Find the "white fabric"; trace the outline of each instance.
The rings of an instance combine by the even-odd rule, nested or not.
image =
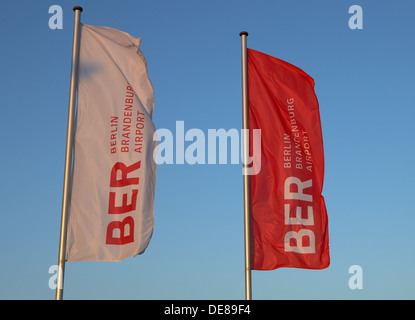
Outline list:
[[[77,118],[75,140],[73,185],[67,235],[67,261],[118,261],[143,253],[150,241],[154,225],[154,198],[156,174],[156,165],[153,159],[153,151],[156,145],[153,139],[155,129],[152,119],[154,100],[153,88],[147,74],[147,64],[139,48],[142,39],[132,37],[128,34],[111,28],[93,26],[82,24],[80,51]],[[129,240],[124,244],[108,244],[107,229],[113,242],[118,239]],[[132,219],[134,221],[133,240],[129,238]],[[126,210],[132,207],[136,195],[136,210]],[[111,191],[114,209],[117,213],[111,212]],[[111,171],[113,184],[111,186]]]

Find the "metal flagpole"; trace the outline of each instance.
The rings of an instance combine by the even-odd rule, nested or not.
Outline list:
[[[78,76],[79,51],[80,43],[80,15],[83,10],[82,7],[76,6],[73,9],[75,13],[74,23],[73,44],[72,56],[71,73],[70,88],[69,105],[67,131],[66,152],[65,160],[64,179],[61,221],[59,250],[58,267],[57,277],[56,300],[62,300],[63,294],[63,287],[66,253],[67,222],[70,199],[71,186],[72,164],[73,137],[74,133],[74,119],[76,99],[76,92]]]
[[[252,293],[251,282],[250,244],[250,204],[249,181],[249,176],[247,171],[248,167],[249,149],[249,136],[248,98],[247,69],[247,38],[248,34],[245,30],[239,33],[241,37],[242,61],[242,98],[243,132],[243,174],[244,196],[244,228],[245,250],[245,300],[251,300]]]

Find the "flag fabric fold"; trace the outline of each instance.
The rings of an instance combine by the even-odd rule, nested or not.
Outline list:
[[[109,28],[82,24],[80,49],[77,117],[74,154],[74,169],[70,210],[67,237],[67,261],[118,261],[143,253],[150,242],[154,226],[154,206],[156,171],[156,164],[152,157],[156,142],[152,140],[155,129],[152,119],[154,104],[154,95],[152,85],[148,77],[146,61],[139,47],[141,42],[141,38],[135,38],[124,32]]]
[[[302,70],[291,64],[255,50],[248,49],[248,67],[249,129],[261,129],[261,172],[251,176],[251,264],[253,270],[271,270],[282,267],[289,267],[313,269],[320,269],[328,267],[330,262],[328,240],[328,219],[324,199],[322,193],[324,174],[324,154],[318,102],[314,90],[314,80]]]

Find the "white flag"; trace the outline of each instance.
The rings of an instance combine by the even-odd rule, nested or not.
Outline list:
[[[147,74],[147,67],[145,59],[139,48],[141,40],[121,31],[105,27],[98,27],[81,24],[81,35],[78,92],[78,108],[75,140],[73,185],[67,235],[67,261],[118,261],[143,253],[150,241],[154,224],[154,198],[156,174],[156,165],[153,159],[153,151],[156,145],[153,139],[155,129],[152,119],[154,100],[153,88]]]

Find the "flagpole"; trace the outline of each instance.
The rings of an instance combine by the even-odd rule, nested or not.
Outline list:
[[[63,286],[65,266],[66,252],[67,225],[71,188],[72,162],[73,139],[74,131],[74,121],[76,98],[76,94],[78,75],[79,52],[80,42],[80,15],[83,10],[81,6],[76,6],[72,9],[75,13],[74,21],[73,44],[72,54],[71,73],[70,86],[69,105],[67,131],[66,150],[65,160],[64,179],[61,220],[60,236],[58,266],[56,294],[56,300],[62,300],[63,296]]]
[[[248,132],[249,128],[248,103],[247,65],[247,40],[248,32],[244,31],[240,32],[241,37],[242,71],[242,104],[243,126],[243,174],[244,196],[244,235],[245,257],[245,300],[251,300],[252,296],[251,280],[250,237],[250,205],[249,182],[249,176],[247,171],[248,167],[249,149],[249,136]]]

